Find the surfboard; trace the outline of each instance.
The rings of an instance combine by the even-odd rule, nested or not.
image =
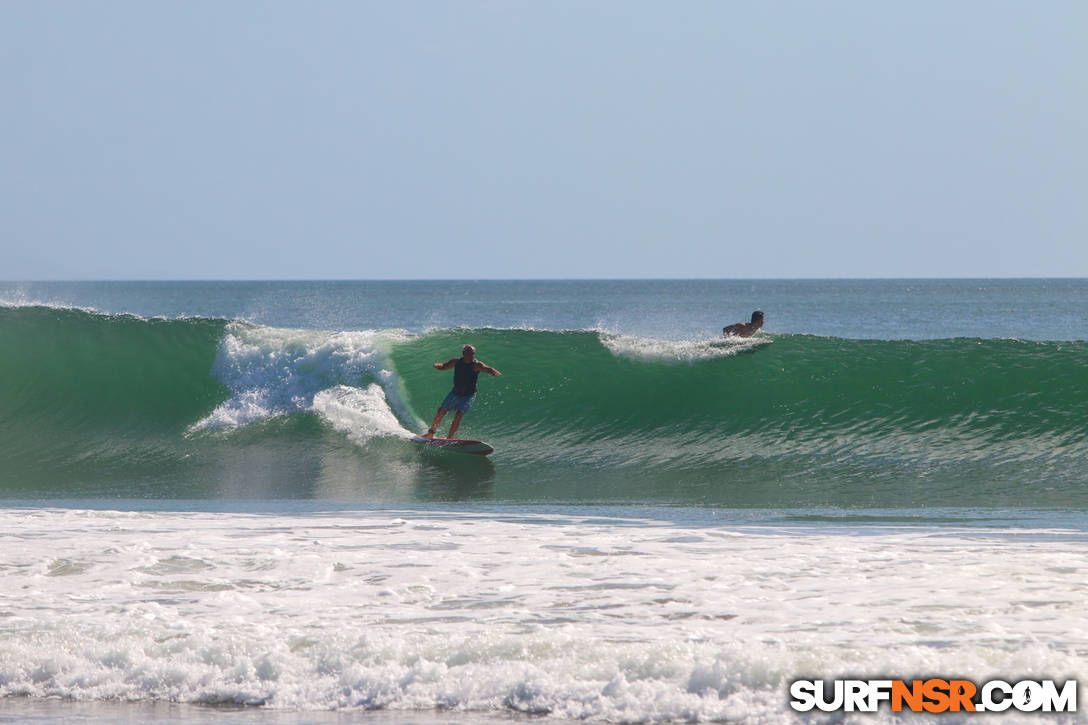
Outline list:
[[[736,336],[727,336],[722,339],[716,339],[709,342],[709,347],[720,348],[735,348],[739,353],[753,352],[774,343],[773,339],[766,337],[757,337],[743,338]]]
[[[429,439],[418,435],[411,438],[412,442],[429,447],[437,448],[456,452],[486,456],[494,451],[493,447],[486,443],[478,440],[437,438]]]

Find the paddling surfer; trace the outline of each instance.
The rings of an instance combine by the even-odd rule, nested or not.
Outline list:
[[[764,313],[758,310],[753,312],[749,323],[736,323],[723,328],[723,336],[728,336],[732,335],[740,337],[751,337],[762,327],[764,320]]]
[[[448,412],[457,411],[450,427],[448,438],[452,439],[459,426],[464,413],[468,411],[476,395],[478,373],[484,372],[494,376],[500,376],[502,372],[475,359],[475,348],[471,345],[464,345],[461,358],[453,358],[444,363],[434,363],[433,367],[438,370],[454,369],[454,386],[440,406],[428,431],[421,437],[434,440],[437,427]]]

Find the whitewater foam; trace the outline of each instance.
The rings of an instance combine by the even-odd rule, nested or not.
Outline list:
[[[361,444],[375,437],[396,436],[409,437],[413,434],[401,425],[388,403],[384,389],[376,382],[363,389],[342,385],[318,392],[314,397],[311,407],[335,428],[346,434],[353,441]]]
[[[697,340],[665,340],[612,333],[600,332],[601,343],[615,355],[643,361],[668,362],[693,362],[734,356],[740,354],[754,351],[773,342],[771,338],[764,336],[747,338],[731,337]]]
[[[403,403],[399,382],[388,360],[388,350],[393,343],[408,336],[403,331],[342,331],[334,332],[272,328],[234,321],[226,328],[213,369],[214,376],[231,391],[231,397],[216,407],[209,415],[192,426],[192,430],[243,426],[274,417],[300,412],[316,412],[337,428],[348,433],[357,443],[379,435],[410,435],[397,419],[417,422]]]
[[[947,674],[981,680],[993,677],[1088,677],[1088,633],[1080,614],[1088,541],[1080,531],[1035,529],[1030,536],[979,527],[714,525],[705,514],[698,522],[499,511],[473,513],[402,509],[330,513],[250,514],[0,509],[5,552],[0,607],[0,695],[258,705],[278,709],[449,709],[461,711],[509,711],[613,722],[707,721],[790,722],[785,704],[788,681],[804,676]],[[894,722],[889,711],[866,722]]]

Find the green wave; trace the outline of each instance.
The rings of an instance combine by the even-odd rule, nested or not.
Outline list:
[[[8,489],[32,491],[36,485],[52,481],[63,490],[66,482],[83,477],[96,469],[154,479],[163,469],[178,465],[186,455],[184,433],[193,420],[208,413],[222,398],[225,390],[209,374],[226,322],[206,319],[167,320],[44,307],[0,307],[0,436],[1,483]]]
[[[471,420],[481,436],[498,440],[542,441],[548,449],[568,444],[585,455],[601,455],[601,442],[614,443],[639,463],[673,461],[690,467],[759,456],[830,453],[928,458],[977,456],[1041,458],[1068,453],[1085,454],[1088,420],[1083,411],[1088,399],[1088,344],[969,339],[918,341],[865,341],[797,335],[777,336],[773,344],[742,354],[690,361],[659,355],[653,359],[620,353],[601,334],[486,330],[439,331],[397,348],[394,357],[414,408],[421,411],[447,391],[449,374],[438,374],[422,363],[447,359],[466,341],[477,345],[479,357],[507,374],[493,381],[483,377]]]
[[[1088,399],[1087,343],[967,339],[916,341],[849,340],[799,335],[775,335],[772,344],[731,354],[707,344],[617,344],[611,336],[590,332],[561,333],[494,330],[437,331],[400,347],[393,353],[411,405],[426,416],[449,388],[448,375],[427,368],[429,363],[450,358],[467,341],[477,345],[479,358],[505,372],[500,379],[481,378],[479,394],[458,435],[485,439],[524,473],[503,492],[515,497],[587,500],[668,501],[703,505],[773,507],[1088,506],[1088,419],[1083,412]]]
[[[456,357],[465,342],[477,345],[479,358],[504,372],[501,378],[480,377],[479,394],[458,435],[488,440],[498,451],[486,462],[427,456],[393,435],[357,436],[305,406],[245,425],[206,430],[197,425],[226,401],[245,404],[247,390],[233,390],[217,376],[250,358],[232,360],[226,345],[236,322],[211,319],[155,319],[44,307],[0,308],[0,497],[113,496],[162,498],[301,497],[383,500],[477,497],[529,500],[630,500],[749,506],[1088,505],[1085,468],[1088,451],[1088,367],[1088,343],[969,339],[902,341],[849,340],[801,335],[765,335],[755,342],[642,340],[592,331],[561,332],[489,329],[434,330],[420,336],[393,335],[380,352],[391,377],[359,373],[359,338],[345,335],[345,355],[337,353],[337,335],[322,338],[321,356],[298,355],[298,368],[260,377],[261,385],[295,386],[282,392],[262,390],[267,399],[292,400],[302,375],[360,388],[380,381],[408,429],[429,420],[451,385],[451,373],[435,371],[430,364]],[[263,345],[299,345],[297,335],[267,334]]]

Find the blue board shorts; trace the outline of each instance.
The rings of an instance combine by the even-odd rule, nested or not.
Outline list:
[[[465,396],[458,396],[455,392],[451,390],[439,407],[448,411],[457,411],[461,413],[467,412],[472,404],[476,395],[475,393]]]

